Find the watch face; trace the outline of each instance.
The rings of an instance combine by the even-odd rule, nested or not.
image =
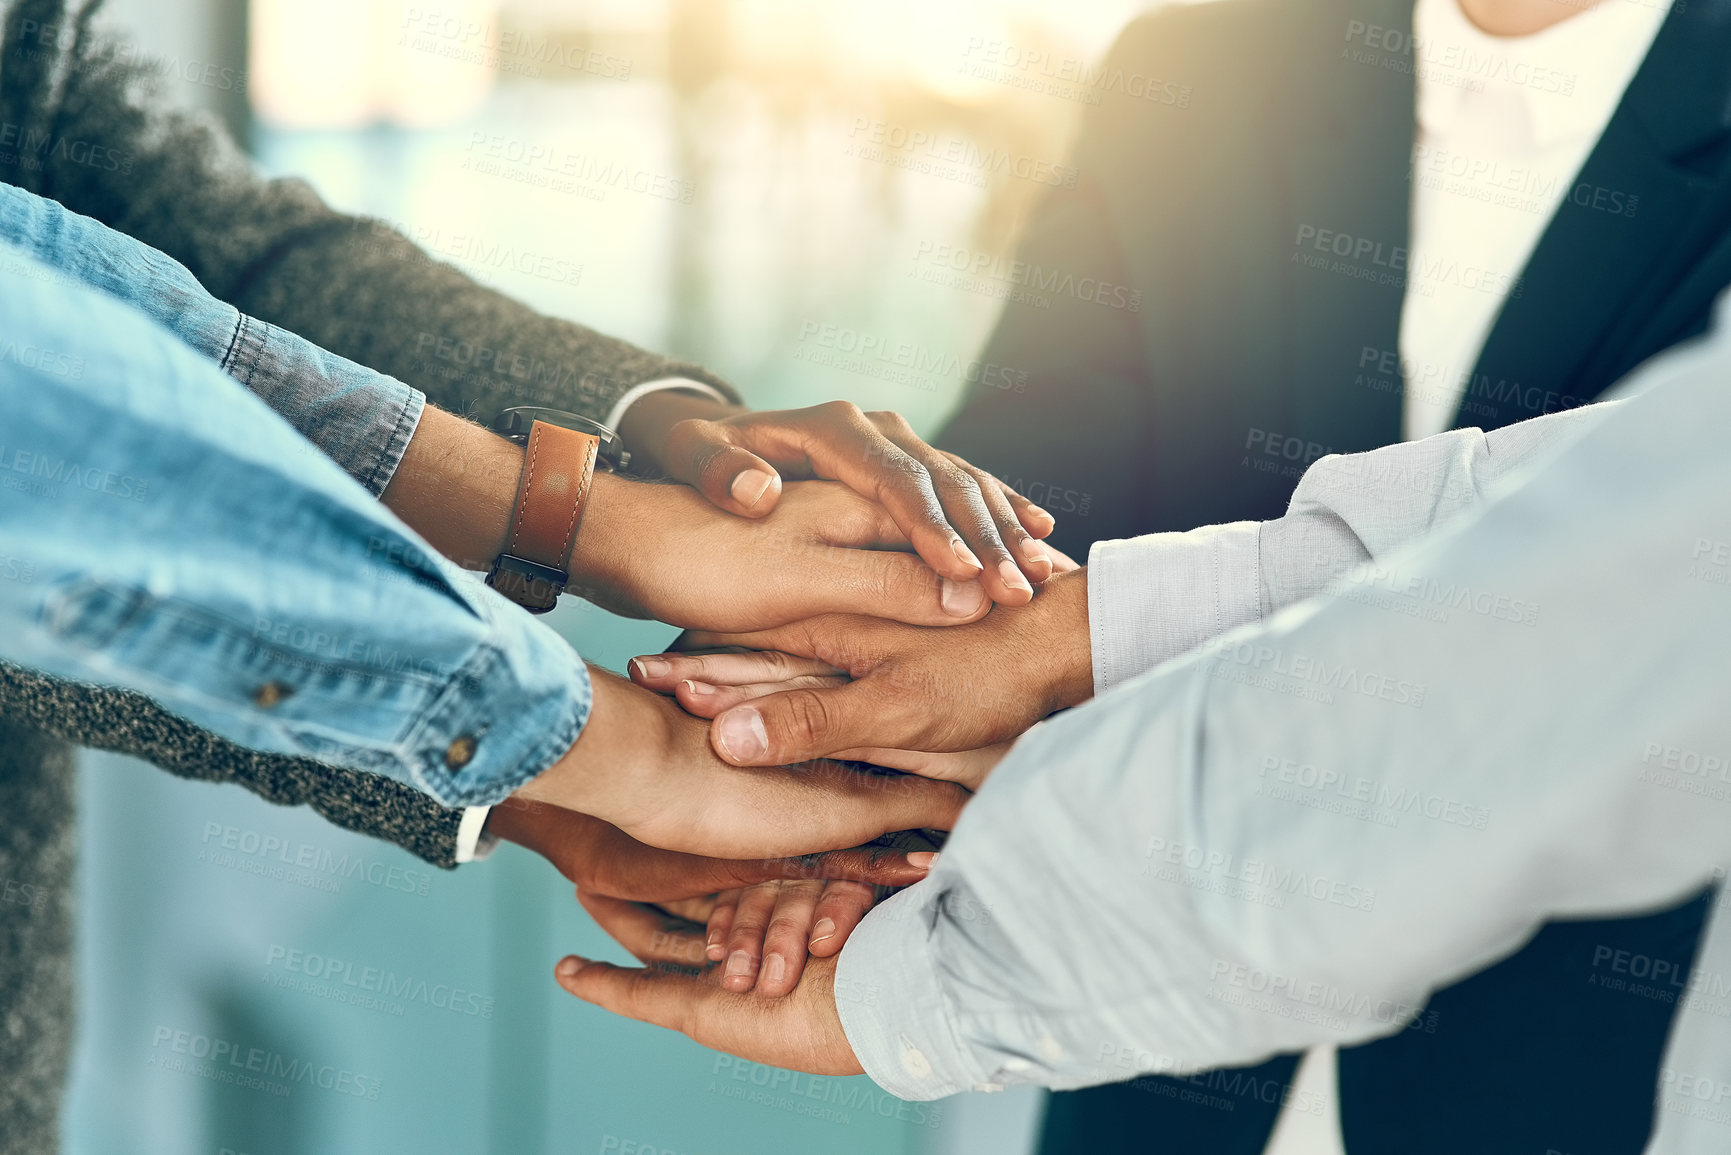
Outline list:
[[[519,444],[526,443],[533,424],[537,421],[593,435],[599,440],[598,458],[612,469],[623,469],[630,459],[615,432],[604,425],[578,414],[550,408],[527,406],[509,408],[501,411],[492,424],[492,430]]]

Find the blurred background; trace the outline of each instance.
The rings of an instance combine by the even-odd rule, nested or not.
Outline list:
[[[1092,94],[1064,72],[1099,57],[1121,26],[1149,3],[1131,0],[432,0],[420,6],[341,0],[113,0],[107,25],[157,71],[166,98],[222,118],[269,173],[303,178],[334,206],[391,221],[436,256],[541,309],[713,367],[764,409],[842,398],[902,412],[928,434],[959,399],[1008,283],[990,273],[1044,187],[1067,180],[1068,141]],[[1039,1098],[1024,1092],[904,1105],[863,1080],[813,1080],[725,1059],[670,1033],[607,1016],[562,995],[550,966],[567,950],[622,961],[548,865],[512,847],[452,874],[232,788],[183,782],[121,758],[87,755],[82,774],[80,1041],[66,1136],[77,1155],[168,1151],[286,1155],[309,1152],[619,1152],[623,1155],[757,1155],[762,1152],[1005,1153],[1028,1150]],[[182,1031],[349,1073],[342,1087],[294,1086],[288,1094],[216,1083],[174,1067],[164,1034]],[[623,621],[568,599],[553,622],[587,656],[613,668],[670,640],[671,629]]]

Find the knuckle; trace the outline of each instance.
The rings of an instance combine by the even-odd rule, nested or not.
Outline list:
[[[854,423],[864,417],[863,413],[858,405],[850,401],[838,399],[822,403],[814,407],[816,413],[827,419],[849,423]]]
[[[980,487],[974,476],[968,471],[951,463],[945,463],[933,469],[933,477],[944,487],[962,491],[970,495],[977,494]]]
[[[696,446],[689,455],[693,471],[700,483],[731,480],[732,473],[738,472],[739,462],[735,460],[740,456],[735,447],[720,441],[707,441]]]
[[[783,916],[779,915],[769,922],[767,936],[773,940],[784,940],[789,941],[802,939],[805,934],[806,920],[793,915]]]
[[[903,415],[895,411],[875,410],[863,414],[866,418],[884,432],[899,436],[913,436],[912,427]]]
[[[916,459],[898,450],[894,456],[885,459],[885,471],[884,485],[890,490],[912,498],[922,506],[925,516],[937,520],[942,518],[941,506],[936,496],[932,478],[927,468]]]
[[[800,745],[807,746],[820,741],[827,736],[832,726],[831,712],[823,696],[814,690],[805,689],[788,692],[785,705],[787,727],[792,738]]]
[[[939,596],[939,577],[910,555],[885,554],[870,583],[870,596],[887,605],[900,606],[905,600],[935,598]]]
[[[716,440],[711,422],[698,418],[686,418],[675,423],[668,431],[667,444],[670,452],[675,455],[682,456],[696,452],[699,448]]]

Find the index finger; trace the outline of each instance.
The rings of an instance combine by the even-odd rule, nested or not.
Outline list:
[[[980,576],[985,568],[949,521],[926,466],[882,432],[857,406],[847,402],[833,402],[812,408],[804,421],[780,425],[742,424],[735,434],[738,441],[766,457],[787,450],[790,438],[817,477],[838,481],[882,506],[926,563],[940,575],[961,582]]]

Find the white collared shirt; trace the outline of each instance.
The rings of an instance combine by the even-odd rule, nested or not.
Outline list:
[[[1404,437],[1422,438],[1450,427],[1493,323],[1560,203],[1576,191],[1579,171],[1607,125],[1665,18],[1669,0],[1607,0],[1533,36],[1496,38],[1472,25],[1455,0],[1417,0],[1414,15],[1418,80],[1408,270],[1398,341],[1407,382],[1403,416]],[[1626,189],[1600,194],[1605,211],[1635,212]]]

